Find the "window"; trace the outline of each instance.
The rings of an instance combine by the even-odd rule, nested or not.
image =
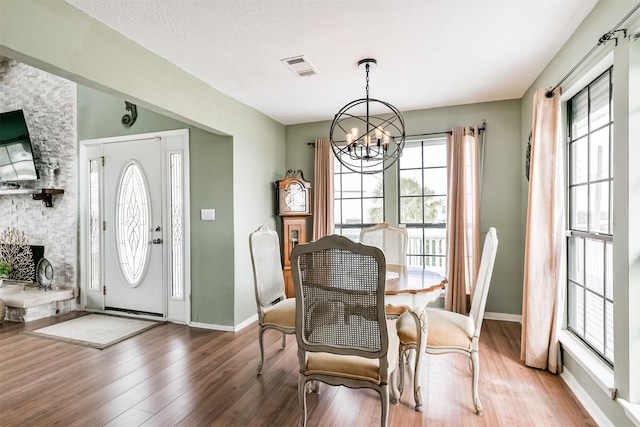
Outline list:
[[[399,222],[406,225],[409,238],[409,243],[407,253],[407,261],[409,266],[420,266],[433,271],[441,275],[445,275],[446,261],[446,238],[447,170],[446,139],[440,138],[424,141],[408,142],[399,161]]]
[[[137,287],[143,279],[148,264],[150,248],[150,197],[145,177],[141,168],[137,163],[131,162],[125,168],[119,183],[116,205],[116,248],[121,271],[127,283],[132,287]]]
[[[171,298],[180,300],[184,299],[184,255],[183,251],[184,247],[183,238],[184,229],[182,208],[184,204],[183,183],[182,177],[184,172],[182,154],[177,152],[169,154],[170,162],[170,193],[171,205],[170,209],[171,227],[170,233],[171,283]]]
[[[394,194],[386,203],[390,204],[398,201],[398,223],[406,226],[409,238],[407,254],[407,262],[409,266],[422,267],[444,276],[446,267],[447,168],[446,137],[428,140],[407,142],[397,165],[397,199]],[[385,221],[384,211],[385,199],[382,166],[379,173],[367,174],[354,173],[334,159],[334,210],[335,232],[358,242],[361,229]],[[390,172],[389,176],[394,177],[396,174]]]
[[[102,249],[101,232],[102,228],[101,209],[101,196],[100,192],[101,184],[101,171],[98,159],[89,160],[89,180],[88,184],[89,198],[89,279],[89,289],[96,291],[101,289],[102,275],[101,263],[102,257]]]
[[[334,210],[335,232],[358,242],[361,229],[384,221],[384,197],[382,164],[380,167],[380,172],[372,174],[363,174],[352,172],[334,158]]]
[[[568,101],[568,161],[569,170],[568,189],[569,211],[568,219],[570,231],[567,244],[568,254],[567,308],[568,328],[613,367],[614,346],[613,323],[613,229],[612,225],[613,161],[612,67]]]

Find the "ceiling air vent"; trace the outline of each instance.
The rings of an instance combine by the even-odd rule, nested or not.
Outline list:
[[[295,74],[300,77],[304,77],[313,75],[317,73],[313,67],[307,59],[302,55],[299,56],[283,59],[280,61]]]

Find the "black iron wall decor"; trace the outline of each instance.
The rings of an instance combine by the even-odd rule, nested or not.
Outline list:
[[[532,132],[530,132],[528,139],[528,141],[526,151],[525,172],[525,174],[528,181],[529,179],[530,167],[531,147]]]
[[[137,108],[135,104],[125,101],[125,109],[131,113],[124,114],[121,120],[123,126],[127,127],[131,127],[135,122],[137,118]]]

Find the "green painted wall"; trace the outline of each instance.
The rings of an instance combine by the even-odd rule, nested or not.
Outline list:
[[[523,259],[524,240],[520,228],[520,177],[523,173],[520,145],[520,100],[503,101],[403,112],[407,135],[444,131],[456,126],[480,124],[483,118],[487,120],[480,217],[480,228],[484,233],[491,225],[496,227],[500,242],[487,304],[487,311],[520,315],[522,305]],[[306,144],[322,137],[328,137],[330,125],[330,121],[286,126],[286,165],[290,168],[302,169],[308,179],[313,180],[313,164],[314,150]],[[386,198],[394,199],[396,190],[393,186],[385,186]]]
[[[250,318],[256,312],[248,237],[259,225],[277,226],[273,208],[272,182],[284,176],[284,151],[285,147],[284,126],[261,113],[218,91],[78,10],[62,0],[23,0],[19,1],[0,1],[0,55],[9,57],[120,99],[126,99],[146,109],[214,133],[233,137],[224,142],[220,156],[228,160],[224,170],[232,172],[232,179],[225,182],[224,198],[232,198],[233,227],[212,231],[217,225],[202,229],[193,223],[192,242],[214,241],[229,242],[229,232],[233,240],[225,248],[233,273],[220,276],[206,264],[205,268],[192,272],[192,276],[223,287],[218,294],[212,286],[210,299],[224,306],[222,313],[211,307],[205,312],[198,312],[198,322],[213,325],[234,326]],[[210,167],[196,171],[203,180],[217,178]],[[215,199],[220,194],[209,193],[202,203]],[[201,254],[203,259],[216,254],[205,250]],[[199,194],[192,203],[198,203]]]
[[[234,309],[234,258],[235,254],[233,196],[232,198],[233,162],[232,138],[208,133],[200,129],[190,134],[191,141],[190,152],[191,259],[192,273],[192,318],[193,322],[228,325],[235,316]],[[204,208],[214,208],[216,213],[216,221],[200,221],[200,210]]]
[[[191,289],[192,303],[192,321],[201,322],[206,318],[206,323],[223,324],[233,317],[233,284],[234,272],[233,231],[234,227],[232,189],[233,178],[232,161],[232,137],[220,136],[142,108],[138,108],[138,118],[132,127],[126,128],[119,122],[125,112],[123,100],[83,86],[77,85],[78,114],[77,118],[79,140],[139,134],[189,128],[190,158],[191,261],[192,277]],[[200,221],[201,208],[216,208],[216,221]]]

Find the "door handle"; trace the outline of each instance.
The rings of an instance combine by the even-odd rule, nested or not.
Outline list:
[[[162,243],[162,239],[158,238],[156,238],[152,240],[152,243],[155,244],[160,244]]]

